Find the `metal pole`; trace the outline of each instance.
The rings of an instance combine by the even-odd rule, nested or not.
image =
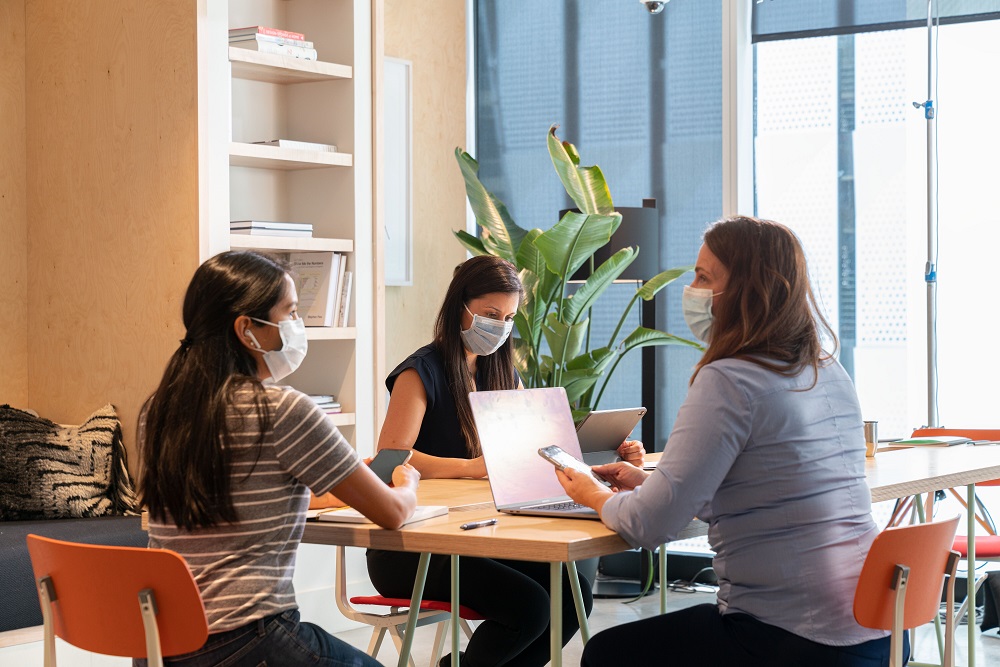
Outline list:
[[[925,280],[927,287],[927,321],[928,427],[935,427],[939,425],[937,398],[938,392],[937,345],[936,323],[937,315],[937,199],[937,190],[936,117],[933,98],[935,69],[934,64],[933,0],[928,0],[928,89],[926,101],[923,105],[926,122],[927,138],[927,259],[925,266]]]

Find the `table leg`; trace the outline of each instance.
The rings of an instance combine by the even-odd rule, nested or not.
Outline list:
[[[461,631],[460,626],[460,607],[459,584],[459,555],[451,555],[451,562],[451,634],[452,654],[451,664],[459,665]]]
[[[429,564],[430,553],[421,553],[418,563],[418,566],[411,597],[411,601],[398,662],[398,667],[407,667],[409,660],[415,630],[420,612],[420,606],[425,585]]]
[[[659,571],[660,593],[660,615],[666,614],[668,584],[667,575],[667,564],[666,543],[660,545],[659,550]]]
[[[967,620],[967,654],[969,667],[974,667],[976,663],[975,656],[976,618],[975,594],[975,511],[976,505],[975,484],[969,484],[967,488],[967,580],[966,586],[968,603]]]
[[[583,601],[577,569],[575,562],[569,561],[566,565],[571,589],[573,596],[582,640],[584,645],[589,641],[590,637],[589,624],[585,606]]]
[[[557,561],[550,563],[550,641],[551,667],[562,667],[561,653],[562,647],[562,563]]]

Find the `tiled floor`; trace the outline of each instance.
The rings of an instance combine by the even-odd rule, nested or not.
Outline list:
[[[595,607],[590,619],[591,632],[595,633],[605,628],[656,614],[659,610],[659,596],[654,594],[634,603],[627,604],[615,599],[600,599],[595,601]],[[980,636],[976,645],[976,667],[1000,667],[1000,639],[994,630],[986,636]],[[434,627],[418,628],[414,644],[413,655],[416,667],[426,667],[429,663],[435,631]],[[914,659],[924,662],[937,661],[937,652],[932,625],[918,631]],[[714,593],[683,593],[671,592],[668,596],[668,611],[713,601],[715,597]],[[567,667],[579,665],[583,645],[578,635],[563,650],[563,664]],[[341,638],[365,651],[371,634],[369,629],[360,629],[338,634]],[[965,645],[966,630],[964,625],[958,629],[956,645],[956,665],[967,665]],[[394,647],[388,639],[383,644],[378,658],[384,665],[395,665],[398,657]]]

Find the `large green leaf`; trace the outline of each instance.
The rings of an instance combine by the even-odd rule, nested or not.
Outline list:
[[[460,148],[456,148],[455,154],[464,178],[467,196],[477,222],[484,230],[483,244],[490,252],[514,263],[517,251],[527,232],[514,223],[504,204],[485,188],[478,178],[478,162]]]
[[[564,308],[563,318],[565,322],[573,323],[585,312],[589,309],[594,302],[624,271],[635,259],[639,253],[638,249],[627,247],[620,250],[610,257],[595,270],[580,289],[568,300]]]
[[[571,359],[579,355],[585,337],[588,319],[570,326],[560,322],[555,313],[549,313],[543,326],[542,331],[549,348],[552,357],[557,365],[561,365],[564,360]]]
[[[560,141],[555,133],[558,126],[554,125],[549,130],[547,141],[549,153],[553,164],[565,189],[580,211],[584,213],[609,215],[614,212],[614,207],[609,189],[602,172],[598,166],[579,167],[580,159],[575,147],[568,143]]]
[[[675,345],[682,345],[692,347],[700,350],[704,349],[702,345],[694,341],[686,339],[658,330],[642,327],[638,327],[621,343],[621,356],[634,349],[650,346]]]
[[[515,337],[513,340],[513,346],[512,357],[515,368],[519,374],[526,388],[534,388],[533,380],[535,373],[534,347],[521,338]]]
[[[600,377],[600,374],[592,369],[582,369],[584,370],[564,371],[561,377],[560,385],[564,387],[569,402],[577,401],[582,396],[592,387],[594,386]]]
[[[541,229],[536,228],[529,231],[520,245],[516,257],[516,265],[519,270],[527,269],[540,277],[545,270],[545,262],[540,250],[534,245],[534,241],[543,233]]]
[[[621,222],[621,215],[616,213],[610,216],[582,214],[569,210],[557,224],[534,239],[533,244],[541,253],[545,260],[547,267],[564,281],[569,279],[596,250],[607,244]]]
[[[664,271],[658,274],[644,283],[637,292],[643,300],[648,301],[653,298],[658,291],[684,274],[693,270],[694,266],[684,266]]]
[[[460,243],[471,253],[476,256],[488,254],[486,249],[483,245],[482,241],[477,237],[469,234],[463,230],[452,231],[453,233]]]
[[[601,373],[617,356],[617,351],[606,347],[602,347],[579,355],[566,363],[564,367],[568,370],[574,370],[591,369]]]

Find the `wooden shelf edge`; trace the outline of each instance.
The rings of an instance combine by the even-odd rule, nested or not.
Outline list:
[[[343,239],[312,237],[259,236],[240,234],[230,234],[230,247],[234,249],[253,249],[297,252],[302,251],[311,252],[309,251],[322,252],[327,251],[348,253],[354,251],[354,242],[350,239]]]
[[[289,84],[341,79],[352,79],[354,70],[351,66],[321,61],[306,60],[282,55],[258,52],[253,50],[229,46],[229,60],[232,65],[232,77],[237,78],[284,84]]]
[[[349,153],[314,151],[293,149],[252,144],[241,142],[230,142],[229,153],[231,166],[241,166],[261,168],[289,170],[334,167],[352,167],[354,157]]]
[[[357,331],[356,327],[306,327],[307,340],[351,340],[355,339],[357,335]]]
[[[339,426],[354,426],[356,423],[356,413],[336,413],[327,415],[334,425]]]

